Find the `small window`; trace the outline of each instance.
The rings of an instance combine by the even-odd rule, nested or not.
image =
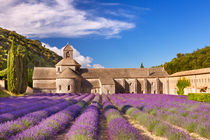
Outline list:
[[[69,84],[68,86],[68,90],[69,92],[71,88]]]
[[[58,72],[60,72],[60,67],[58,67]]]
[[[61,85],[59,85],[59,90],[61,90]]]
[[[70,56],[70,52],[67,52],[66,54],[66,58],[69,58]]]

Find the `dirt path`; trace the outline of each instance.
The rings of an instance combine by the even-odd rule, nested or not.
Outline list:
[[[107,128],[107,123],[105,118],[103,114],[103,110],[101,109],[100,108],[101,115],[100,113],[99,125],[99,129],[98,140],[108,140],[109,139],[106,128]]]
[[[143,140],[167,140],[167,138],[165,138],[157,136],[154,135],[150,132],[144,127],[137,122],[133,120],[127,115],[123,115],[124,118],[135,128],[139,131],[139,133]]]

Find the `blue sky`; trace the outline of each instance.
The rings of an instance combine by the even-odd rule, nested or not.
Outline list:
[[[94,67],[94,64],[98,64],[106,68],[132,68],[139,67],[142,61],[145,67],[149,67],[159,65],[170,60],[175,57],[178,52],[187,53],[206,46],[210,44],[210,0],[68,0],[54,0],[50,1],[36,0],[23,1],[17,0],[8,0],[7,2],[0,0],[2,4],[0,8],[4,7],[10,10],[0,11],[0,22],[0,26],[9,29],[14,30],[33,39],[38,39],[45,44],[49,48],[56,47],[55,51],[60,49],[68,43],[74,47],[77,51],[76,58],[85,67]]]

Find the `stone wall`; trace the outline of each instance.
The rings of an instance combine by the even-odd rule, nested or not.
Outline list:
[[[184,76],[185,78],[190,80],[191,86],[186,88],[184,91],[186,95],[189,93],[201,93],[202,91],[202,89],[206,88],[206,92],[210,93],[210,74],[201,74],[199,75],[194,75]],[[169,93],[171,94],[175,94],[176,96],[177,92],[177,87],[176,85],[178,81],[181,77],[181,76],[177,77],[170,77],[169,80]]]
[[[56,93],[56,89],[43,89],[37,88],[33,88],[33,93]]]
[[[169,94],[169,79],[167,78],[161,78],[159,79],[162,84],[162,93],[165,94]]]
[[[81,92],[84,93],[101,93],[101,88],[100,84],[99,79],[83,79],[81,83]]]
[[[114,94],[115,92],[115,85],[102,85],[101,92],[100,94],[109,94],[107,93],[111,94]]]
[[[56,80],[33,80],[33,92],[36,93],[40,92],[49,93],[55,93],[56,91]]]
[[[59,93],[77,93],[76,89],[76,85],[75,81],[76,83],[75,79],[56,79],[56,92]]]
[[[5,81],[6,80],[0,80],[0,88],[5,89],[6,84]]]

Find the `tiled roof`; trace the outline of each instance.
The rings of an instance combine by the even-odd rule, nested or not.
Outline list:
[[[62,73],[58,74],[56,78],[61,79],[75,78],[79,78],[79,75],[75,72],[69,68],[66,68]]]
[[[78,62],[73,59],[69,58],[65,58],[63,59],[56,64],[56,66],[81,66]]]
[[[210,68],[202,68],[204,69],[200,69],[185,71],[177,72],[169,76],[172,76],[170,77],[182,76],[193,75],[206,74],[210,74]]]

